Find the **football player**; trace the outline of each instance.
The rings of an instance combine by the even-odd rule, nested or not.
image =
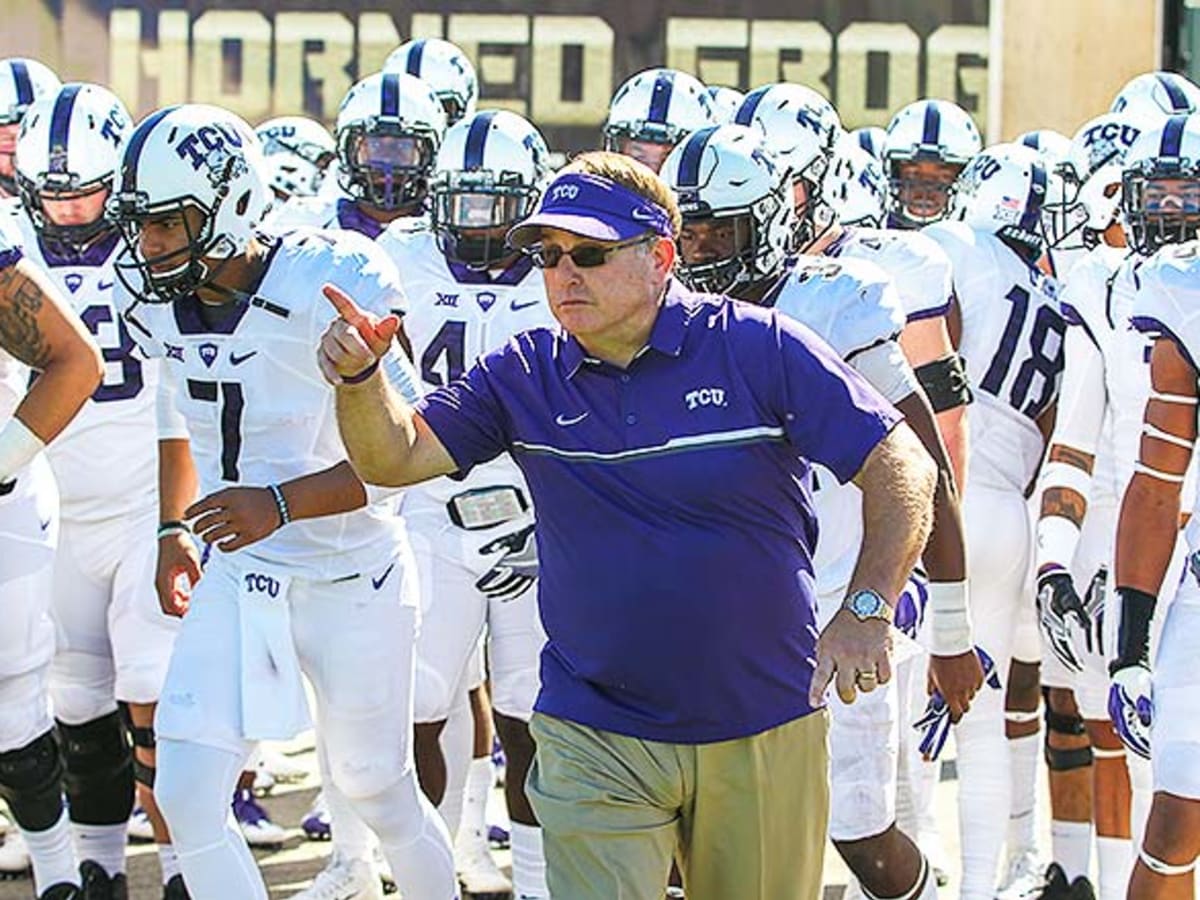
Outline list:
[[[110,208],[127,245],[117,263],[118,301],[131,334],[148,355],[162,357],[168,409],[184,421],[189,439],[159,454],[165,520],[159,526],[157,585],[163,610],[184,617],[156,715],[159,770],[154,793],[169,824],[188,889],[197,897],[266,898],[266,889],[242,836],[228,825],[226,802],[257,739],[288,739],[309,724],[302,671],[314,688],[325,771],[375,833],[405,895],[417,898],[456,897],[451,849],[444,824],[420,791],[411,761],[411,702],[416,620],[415,575],[402,522],[392,514],[393,495],[366,491],[348,464],[333,415],[333,394],[318,371],[311,345],[324,316],[318,285],[327,281],[353,286],[397,331],[404,303],[393,267],[372,241],[343,231],[299,230],[277,238],[259,230],[271,196],[257,137],[240,118],[212,106],[186,105],[156,111],[140,123],[124,145],[118,188]],[[397,351],[385,363],[387,375],[412,396],[414,377]],[[203,578],[191,533],[209,547]],[[186,507],[190,478],[198,476],[202,500]]]
[[[60,86],[59,78],[48,68],[36,60],[15,57],[0,60],[0,198],[17,196],[15,175],[14,156],[20,124],[25,112],[33,102],[56,92]]]
[[[444,109],[447,127],[474,114],[479,91],[475,68],[461,48],[451,42],[438,38],[421,38],[408,41],[390,53],[383,65],[383,72],[403,72],[416,77],[430,85]]]
[[[333,137],[321,123],[305,116],[282,116],[265,121],[255,129],[262,144],[267,164],[271,171],[271,186],[278,201],[284,203],[293,196],[310,197],[318,194],[328,167],[335,157],[336,145]]]
[[[949,190],[968,162],[982,147],[981,137],[970,115],[956,104],[946,100],[924,99],[909,104],[897,112],[887,126],[883,157],[890,188],[890,226],[906,230],[921,228],[944,217],[948,211]]]
[[[950,257],[953,273],[955,337],[974,393],[970,474],[963,497],[973,589],[970,606],[975,627],[984,635],[1001,679],[1007,681],[1019,617],[1032,567],[1032,539],[1027,500],[1043,454],[1061,378],[1065,324],[1058,309],[1057,285],[1036,267],[1045,247],[1041,218],[1048,174],[1035,150],[1008,143],[977,154],[954,185],[948,219],[924,230]],[[1003,696],[986,690],[956,730],[960,778],[959,809],[964,899],[991,900],[1010,807],[1011,775]]]
[[[631,156],[657,172],[674,146],[694,130],[717,123],[717,115],[705,86],[691,75],[673,69],[655,68],[640,72],[627,79],[614,93],[603,129],[604,149]]]

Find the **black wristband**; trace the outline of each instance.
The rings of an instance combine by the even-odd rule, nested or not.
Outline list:
[[[275,502],[280,521],[279,528],[291,522],[291,517],[289,508],[287,502],[279,485],[275,484],[271,484],[266,487],[271,493]]]
[[[372,377],[379,367],[380,362],[378,358],[374,362],[365,369],[353,376],[344,376],[341,383],[353,385],[361,383]]]
[[[192,529],[184,522],[180,520],[168,520],[160,523],[157,533],[158,540],[173,534],[190,534]]]
[[[1134,665],[1149,665],[1149,634],[1157,599],[1152,595],[1132,587],[1119,587],[1117,591],[1121,603],[1116,657],[1109,665],[1110,674],[1116,670]]]

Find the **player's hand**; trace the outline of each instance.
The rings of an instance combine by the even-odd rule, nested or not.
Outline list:
[[[924,713],[914,724],[914,728],[923,734],[918,748],[926,761],[936,760],[943,748],[948,736],[950,727],[954,719],[950,707],[939,689],[935,688],[932,692]],[[977,647],[969,655],[975,658],[975,667],[980,671],[983,681],[989,689],[1000,690],[1001,684],[993,659],[981,648]],[[940,659],[958,660],[960,657],[944,657]]]
[[[981,652],[969,651],[953,656],[941,656],[931,655],[929,667],[930,683],[943,699],[948,709],[950,721],[956,724],[969,709],[971,702],[984,683],[985,674],[981,661]]]
[[[892,641],[890,624],[882,619],[859,620],[850,610],[842,608],[833,617],[822,632],[817,643],[816,652],[817,665],[811,682],[809,700],[812,706],[820,706],[829,683],[836,678],[836,690],[841,700],[848,704],[854,702],[858,691],[868,692],[890,680]]]
[[[393,314],[381,318],[360,308],[348,294],[332,284],[325,284],[322,291],[337,313],[337,317],[331,322],[322,335],[318,349],[318,363],[324,377],[330,384],[339,385],[371,368],[387,353],[400,326],[400,318]]]
[[[235,487],[218,491],[196,502],[185,511],[185,518],[193,520],[191,528],[198,538],[224,552],[232,552],[259,541],[276,531],[282,524],[278,507],[271,491],[264,487]]]
[[[1114,728],[1124,744],[1137,755],[1148,759],[1150,755],[1150,733],[1153,717],[1153,708],[1151,672],[1144,663],[1122,664],[1118,661],[1112,664],[1108,709]]]
[[[161,610],[169,616],[180,617],[186,613],[190,603],[191,590],[201,577],[201,562],[199,553],[190,535],[181,533],[170,533],[158,539],[155,584]]]
[[[1039,615],[1039,622],[1044,638],[1057,659],[1071,672],[1080,672],[1084,669],[1077,640],[1089,634],[1092,626],[1091,616],[1075,590],[1070,574],[1063,569],[1054,569],[1040,576],[1038,580],[1037,604]]]
[[[535,535],[535,525],[531,523],[514,532],[500,536],[484,545],[479,551],[484,556],[499,554],[493,566],[476,581],[475,585],[478,590],[490,599],[509,601],[520,596],[532,587],[537,578],[539,565]]]

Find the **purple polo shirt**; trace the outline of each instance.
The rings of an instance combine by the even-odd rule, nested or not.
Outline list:
[[[479,360],[462,378],[429,394],[417,407],[463,472],[508,450],[527,478],[537,515],[540,614],[549,640],[542,653],[538,711],[601,729],[668,743],[706,743],[751,735],[805,715],[817,636],[812,558],[818,532],[808,488],[810,459],[819,462],[848,481],[901,416],[810,330],[772,311],[688,291],[673,281],[645,348],[625,371],[590,358],[575,339],[544,328],[525,332]]]

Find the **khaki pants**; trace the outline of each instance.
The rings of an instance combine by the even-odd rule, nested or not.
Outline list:
[[[538,750],[525,788],[543,828],[548,881],[552,900],[662,900],[673,856],[678,860],[688,900],[814,900],[820,896],[829,802],[827,734],[828,714],[823,710],[759,734],[737,740],[697,745],[659,743],[607,732],[537,713],[529,724]]]

